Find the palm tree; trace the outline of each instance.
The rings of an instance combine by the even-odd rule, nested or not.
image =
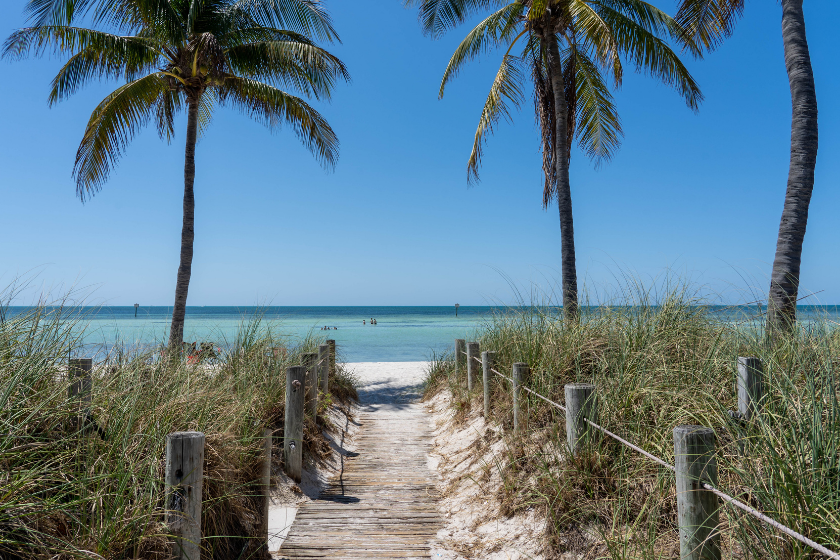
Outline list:
[[[185,312],[193,259],[195,152],[197,138],[205,131],[217,106],[233,106],[273,130],[285,123],[325,167],[334,167],[338,153],[338,139],[326,120],[304,100],[281,89],[291,86],[308,98],[329,99],[337,81],[350,79],[342,62],[314,42],[339,40],[329,16],[316,0],[29,0],[25,10],[32,25],[14,32],[5,43],[3,57],[21,58],[29,54],[40,56],[50,51],[70,57],[53,80],[49,100],[51,105],[70,96],[93,79],[117,79],[126,81],[94,109],[79,147],[74,168],[77,192],[82,201],[99,191],[128,144],[141,128],[153,120],[162,139],[172,142],[176,113],[186,109],[187,118],[181,248],[169,342],[170,355],[178,355],[182,346]],[[90,24],[90,28],[73,25],[80,19]]]
[[[543,204],[546,208],[556,197],[561,223],[561,260],[563,303],[566,318],[575,319],[579,313],[572,204],[569,171],[571,148],[575,137],[583,151],[597,163],[608,160],[619,147],[623,132],[608,82],[617,87],[621,86],[623,72],[622,59],[629,60],[636,68],[675,88],[690,107],[696,111],[702,98],[699,88],[683,64],[666,42],[670,39],[690,45],[683,30],[670,16],[641,0],[519,0],[509,3],[491,0],[407,0],[408,5],[419,4],[421,26],[426,34],[437,37],[484,9],[497,8],[471,31],[456,49],[444,73],[439,92],[442,98],[446,84],[459,73],[465,63],[494,48],[505,48],[505,53],[481,114],[468,164],[468,180],[477,180],[485,137],[502,118],[511,120],[511,108],[521,106],[527,82],[533,83],[535,107],[541,135],[544,178]],[[518,54],[511,53],[521,40]]]
[[[802,249],[807,223],[809,206],[813,188],[818,144],[818,112],[814,78],[808,49],[802,0],[782,0],[782,38],[792,101],[791,144],[788,181],[777,241],[776,251],[771,274],[767,324],[770,333],[788,331],[795,325]],[[677,15],[677,20],[684,25],[694,40],[710,52],[732,33],[737,19],[743,15],[745,0],[682,0]]]

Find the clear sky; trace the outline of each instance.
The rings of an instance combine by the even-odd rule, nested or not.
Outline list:
[[[502,53],[490,54],[467,68],[438,101],[437,89],[446,61],[469,28],[463,27],[434,42],[420,34],[416,10],[403,9],[401,0],[355,2],[327,1],[343,43],[331,49],[347,63],[354,82],[338,88],[331,104],[315,103],[341,137],[341,156],[335,173],[325,173],[289,131],[273,134],[232,109],[221,109],[197,149],[195,254],[188,305],[464,305],[511,301],[509,282],[526,292],[534,285],[544,290],[559,278],[560,238],[557,211],[541,209],[541,159],[532,106],[526,103],[513,125],[501,124],[485,151],[482,182],[470,188],[466,181],[466,164],[480,111]],[[625,132],[624,146],[610,163],[597,169],[578,151],[573,153],[571,170],[579,278],[590,290],[602,290],[626,272],[648,281],[672,270],[733,302],[766,292],[787,179],[790,126],[790,97],[783,57],[778,4],[767,0],[748,0],[746,13],[733,38],[703,61],[686,61],[707,97],[697,115],[674,92],[626,66],[625,83],[616,96]],[[91,294],[89,301],[114,305],[172,305],[179,252],[183,187],[184,117],[172,146],[160,141],[151,127],[137,137],[100,193],[84,205],[77,199],[71,173],[76,149],[91,111],[116,83],[97,84],[51,109],[47,105],[48,86],[62,60],[1,61],[0,110],[0,285],[21,274],[57,291],[75,284]],[[816,180],[803,256],[802,293],[820,292],[806,303],[840,303],[837,214],[840,203],[840,79],[835,31],[840,5],[836,0],[805,1],[808,37],[819,100],[820,144]],[[0,2],[0,35],[23,25],[22,0]],[[658,0],[653,3],[673,14],[674,0]]]

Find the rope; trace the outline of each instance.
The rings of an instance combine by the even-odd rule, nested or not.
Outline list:
[[[701,483],[702,487],[716,495],[729,504],[737,507],[791,537],[835,560],[840,560],[840,555],[815,542],[801,534],[787,527],[749,506],[706,483]]]
[[[728,504],[738,508],[776,529],[825,555],[833,560],[840,560],[840,555],[832,551],[799,533],[787,527],[705,482],[701,482],[701,486],[716,495]],[[602,432],[664,467],[676,473],[674,466],[657,457],[624,439],[594,422],[584,418],[586,422],[594,428]],[[555,402],[520,384],[520,388],[550,404],[566,412],[566,408]],[[512,383],[512,379],[502,374],[494,368],[490,368],[490,371]]]

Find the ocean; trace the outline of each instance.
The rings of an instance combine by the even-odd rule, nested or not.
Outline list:
[[[341,358],[348,362],[384,361],[422,361],[451,348],[455,338],[471,338],[481,324],[491,318],[493,313],[503,309],[486,306],[459,306],[457,318],[454,306],[293,307],[201,307],[187,306],[185,341],[210,342],[222,347],[229,347],[234,341],[243,322],[259,315],[263,327],[270,327],[275,335],[282,336],[287,345],[293,346],[310,335],[336,340]],[[131,347],[147,347],[165,343],[171,318],[171,307],[139,307],[136,318],[134,306],[82,307],[79,328],[82,332],[79,356],[99,356],[118,343]],[[800,306],[798,310],[800,322],[806,323],[821,319],[840,323],[840,306]],[[737,322],[756,316],[756,307],[715,306],[710,309],[723,320]],[[7,317],[26,311],[26,307],[9,307]],[[326,331],[320,330],[324,326],[336,328]],[[376,319],[376,325],[370,324],[370,319]]]

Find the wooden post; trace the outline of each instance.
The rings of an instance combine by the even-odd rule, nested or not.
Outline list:
[[[741,418],[748,421],[755,415],[760,412],[764,390],[763,383],[763,367],[760,359],[755,357],[738,357],[738,407]]]
[[[591,432],[590,427],[585,418],[597,423],[597,405],[594,385],[587,383],[572,383],[565,386],[566,423],[567,441],[571,454],[576,456],[583,439]]]
[[[166,441],[166,465],[165,474],[166,500],[165,521],[174,539],[172,546],[173,558],[180,560],[200,560],[202,491],[205,436],[202,432],[176,432],[168,435]]]
[[[519,433],[524,426],[521,410],[522,396],[520,388],[524,381],[528,378],[529,370],[528,364],[524,363],[514,363],[512,367],[513,393],[513,397],[514,433]]]
[[[319,345],[318,358],[318,377],[320,380],[320,386],[322,394],[327,394],[329,389],[329,376],[330,358],[331,354],[329,344]]]
[[[484,407],[483,412],[485,420],[489,418],[490,396],[490,381],[492,372],[490,370],[495,367],[495,360],[496,352],[492,351],[485,351],[481,353],[482,363],[483,387]]]
[[[83,408],[87,408],[90,404],[91,400],[92,382],[92,359],[70,359],[68,367],[68,379],[73,382],[68,386],[68,395],[70,399],[78,399],[81,403]]]
[[[284,425],[284,458],[286,473],[297,482],[301,482],[302,468],[302,446],[304,419],[304,398],[306,369],[302,366],[294,366],[287,369],[286,403]]]
[[[700,486],[700,482],[707,482],[713,486],[717,485],[717,470],[715,456],[715,433],[713,429],[700,426],[677,426],[674,430],[674,439],[676,484],[681,560],[720,560],[719,534],[716,528],[718,524],[718,500],[714,494]]]
[[[456,380],[461,372],[466,361],[466,356],[463,354],[466,350],[466,343],[464,339],[455,339],[455,352],[456,374]]]
[[[479,365],[476,360],[480,355],[479,343],[475,342],[468,342],[466,346],[467,357],[466,361],[467,367],[467,383],[468,391],[472,393],[475,377],[476,379]]]
[[[264,442],[263,443],[263,462],[261,466],[261,472],[260,489],[263,499],[261,526],[261,534],[265,535],[267,543],[268,535],[268,528],[270,503],[271,481],[272,454],[273,434],[273,429],[267,427],[263,433]]]
[[[318,377],[317,364],[317,353],[306,353],[302,355],[302,364],[306,369],[306,377],[305,381],[306,393],[306,401],[308,405],[308,410],[314,417],[317,413],[318,399],[318,389],[320,385]]]
[[[334,377],[336,372],[336,341],[332,339],[325,340],[330,349],[329,354],[329,376]]]

